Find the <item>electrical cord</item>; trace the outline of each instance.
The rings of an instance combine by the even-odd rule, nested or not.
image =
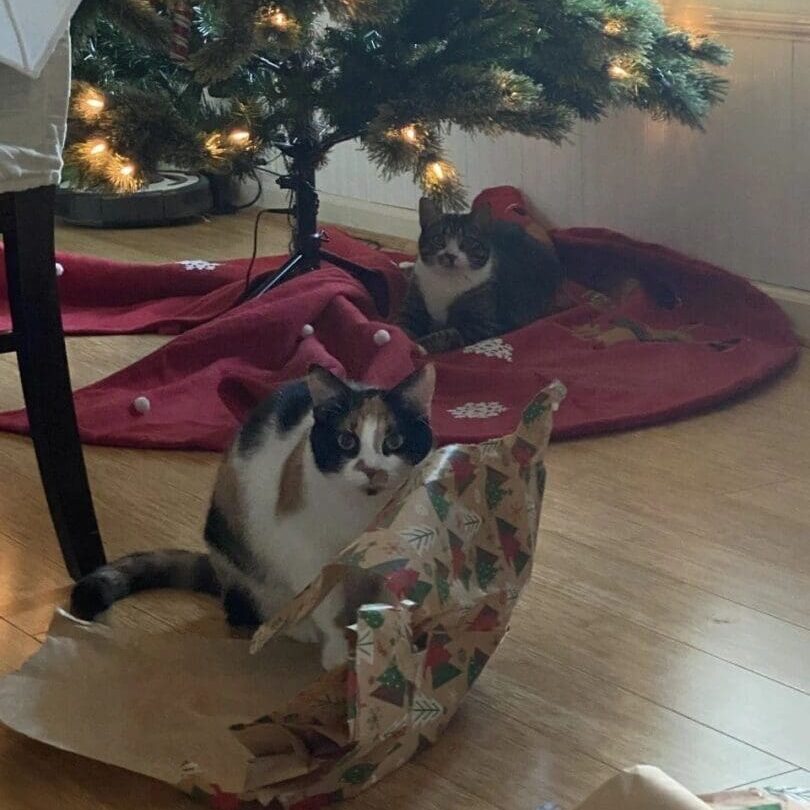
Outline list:
[[[278,178],[287,176],[284,174],[265,167],[259,166],[255,168],[257,171],[271,175]]]
[[[251,207],[257,203],[263,194],[263,185],[259,176],[254,170],[251,175],[257,183],[257,192],[253,199],[246,203],[236,206],[236,210],[239,211]]]
[[[258,239],[259,227],[261,219],[265,214],[273,213],[273,209],[264,209],[259,211],[254,222],[253,245],[251,258],[247,268],[245,277],[244,294],[248,292],[252,278],[253,271],[257,257],[258,251]]]

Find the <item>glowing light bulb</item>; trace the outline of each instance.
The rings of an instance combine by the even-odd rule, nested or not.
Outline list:
[[[104,98],[99,92],[92,88],[84,88],[77,96],[75,100],[75,109],[81,116],[87,119],[92,119],[96,117],[105,109],[106,103]]]
[[[616,36],[621,34],[625,29],[624,23],[620,20],[612,19],[605,22],[603,29],[604,33],[609,36]]]
[[[237,129],[230,132],[228,136],[229,142],[237,146],[243,146],[247,144],[251,137],[249,131],[241,129]]]
[[[429,167],[430,171],[435,179],[440,182],[445,179],[445,170],[440,162],[437,161],[432,163]]]
[[[103,153],[107,151],[107,144],[102,141],[98,141],[90,147],[89,151],[91,155],[98,155]]]
[[[275,10],[270,13],[268,18],[271,25],[280,30],[286,30],[290,23],[290,18],[283,12],[279,10]]]
[[[207,137],[205,141],[205,149],[213,156],[219,156],[223,150],[222,138],[220,133],[216,132]]]
[[[125,177],[131,177],[135,172],[135,166],[132,164],[125,164],[119,168],[119,173]]]
[[[419,139],[419,135],[414,125],[409,125],[402,128],[401,131],[402,138],[406,141],[410,143],[417,143]]]
[[[611,64],[608,70],[609,75],[613,78],[619,80],[623,80],[628,78],[632,75],[625,68],[618,64]]]

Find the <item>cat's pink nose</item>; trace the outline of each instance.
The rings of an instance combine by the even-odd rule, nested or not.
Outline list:
[[[357,470],[366,475],[370,483],[378,486],[385,485],[388,479],[388,474],[383,470],[369,466],[365,461],[359,460],[355,466]]]
[[[375,475],[381,471],[379,468],[374,468],[370,466],[363,460],[359,460],[356,464],[356,468],[359,472],[363,473],[371,480]]]

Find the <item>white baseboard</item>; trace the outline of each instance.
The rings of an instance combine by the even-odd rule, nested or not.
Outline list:
[[[418,212],[412,209],[375,203],[326,193],[322,193],[320,199],[320,219],[324,222],[393,237],[415,240],[419,238]]]
[[[414,209],[383,204],[319,191],[320,204],[319,217],[320,222],[369,232],[381,235],[416,241],[419,235],[418,212]],[[265,190],[258,204],[268,207],[280,207],[286,204],[286,196],[274,186],[268,186]],[[246,186],[242,193],[242,199],[250,199],[252,188]]]
[[[756,286],[764,292],[778,304],[789,317],[798,336],[803,345],[810,346],[810,291],[784,287],[760,282],[756,282]]]

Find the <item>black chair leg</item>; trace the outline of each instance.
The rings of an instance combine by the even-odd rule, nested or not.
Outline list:
[[[48,504],[68,572],[76,580],[106,562],[93,505],[77,426],[59,305],[55,267],[54,228],[54,187],[43,187],[11,194],[11,225],[4,235],[10,307],[22,384],[31,433]]]

